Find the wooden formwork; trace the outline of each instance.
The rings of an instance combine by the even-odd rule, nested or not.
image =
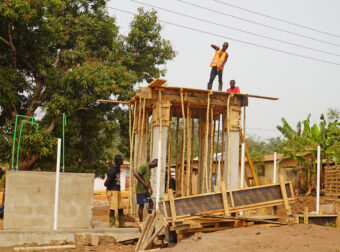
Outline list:
[[[154,128],[159,128],[159,136],[163,136],[162,132],[163,128],[168,131],[168,139],[160,140],[168,142],[165,157],[161,156],[160,165],[166,164],[167,186],[165,192],[169,191],[170,176],[172,175],[171,167],[174,167],[176,184],[175,196],[188,196],[197,193],[212,192],[214,187],[212,182],[214,177],[216,178],[217,169],[213,166],[213,160],[217,153],[222,151],[221,164],[227,168],[221,168],[220,175],[220,181],[225,183],[229,189],[230,169],[237,169],[230,166],[231,152],[231,132],[239,132],[241,128],[241,118],[242,108],[248,107],[248,97],[276,100],[275,98],[244,94],[235,94],[218,91],[166,86],[166,80],[156,79],[146,87],[141,87],[134,97],[129,102],[111,101],[99,101],[103,102],[122,103],[129,105],[130,165],[130,205],[133,213],[136,212],[135,188],[136,182],[133,175],[140,165],[152,159],[152,154],[155,147]],[[252,170],[253,175],[246,176],[247,185],[250,186],[249,179],[253,178],[257,186],[256,172]],[[193,166],[194,157],[198,157],[197,166]],[[175,146],[170,145],[171,138],[175,138]],[[175,129],[172,133],[170,128]],[[177,150],[181,150],[179,155]],[[227,181],[223,181],[226,176]]]
[[[331,198],[336,199],[340,197],[340,165],[334,165],[332,166],[326,166],[325,169],[324,174],[325,174],[324,178],[325,186],[325,195],[327,198]]]

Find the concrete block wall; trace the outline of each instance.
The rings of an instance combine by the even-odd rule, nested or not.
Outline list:
[[[56,173],[54,172],[18,171],[9,171],[6,175],[5,206],[4,221],[3,228],[7,230],[12,229],[53,229],[54,217],[55,187]],[[93,197],[94,174],[74,173],[60,173],[59,197],[58,218],[58,229],[83,228],[91,228]]]

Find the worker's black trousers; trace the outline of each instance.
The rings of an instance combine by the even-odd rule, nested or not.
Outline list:
[[[221,91],[222,91],[223,84],[222,79],[223,71],[221,70],[217,71],[217,67],[213,67],[211,70],[210,77],[210,79],[208,83],[207,89],[210,90],[212,89],[212,85],[214,80],[216,76],[217,74],[218,76],[219,86],[218,90]]]

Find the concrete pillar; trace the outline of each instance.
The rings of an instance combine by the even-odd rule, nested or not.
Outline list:
[[[227,133],[226,131],[224,135],[225,137],[224,142],[225,140],[225,149],[224,158],[225,162],[224,167],[224,179],[227,189],[232,189],[236,189],[240,188],[239,181],[239,149],[240,139],[239,132],[237,131],[230,131],[230,143],[231,147],[230,154],[230,183],[229,188],[228,187],[228,138]]]
[[[152,160],[159,157],[159,143],[160,137],[162,142],[161,143],[162,147],[161,150],[161,154],[162,158],[157,162],[161,162],[160,185],[160,199],[163,199],[165,190],[166,174],[166,162],[167,152],[168,130],[168,126],[162,126],[162,136],[160,136],[160,126],[155,126],[154,125],[152,135],[153,133],[153,145],[151,161]],[[157,179],[157,167],[151,170],[151,185],[153,189],[153,193],[152,197],[154,198],[156,197]]]

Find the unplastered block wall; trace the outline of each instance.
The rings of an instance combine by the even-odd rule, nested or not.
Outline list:
[[[53,229],[54,221],[56,174],[55,172],[17,171],[9,171],[6,175],[5,202],[4,222],[3,229]],[[92,209],[93,201],[94,174],[76,173],[66,173],[60,173],[59,194],[58,219],[57,223],[58,229],[85,228],[91,228]]]

